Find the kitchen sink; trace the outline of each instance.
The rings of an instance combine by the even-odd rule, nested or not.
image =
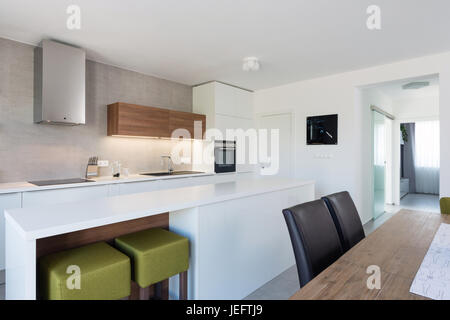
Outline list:
[[[197,174],[201,174],[205,172],[193,171],[174,171],[172,172],[163,172],[147,173],[143,173],[140,175],[153,176],[171,176],[182,175]]]

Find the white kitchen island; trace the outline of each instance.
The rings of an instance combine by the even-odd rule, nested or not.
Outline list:
[[[188,237],[191,244],[189,276],[188,281],[189,299],[239,299],[243,298],[265,283],[284,271],[295,263],[289,236],[281,210],[288,207],[314,199],[314,182],[287,179],[265,178],[252,179],[125,195],[80,202],[16,209],[5,211],[6,227],[6,299],[36,299],[36,280],[37,242],[58,236],[110,225],[127,222],[168,213],[170,230]],[[170,297],[176,298],[178,280],[174,276],[170,281]]]

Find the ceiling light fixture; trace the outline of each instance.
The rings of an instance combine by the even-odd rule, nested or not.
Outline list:
[[[260,68],[260,63],[258,58],[254,57],[248,57],[243,59],[243,63],[242,67],[243,71],[258,71]]]
[[[406,84],[402,86],[403,90],[414,90],[421,89],[421,88],[429,86],[429,84],[431,83],[423,81],[425,82],[413,82]]]

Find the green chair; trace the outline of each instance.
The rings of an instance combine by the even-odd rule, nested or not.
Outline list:
[[[440,199],[440,205],[441,213],[444,214],[450,214],[450,197],[445,197]]]
[[[148,297],[149,286],[155,285],[156,291],[160,291],[161,287],[161,281],[168,279],[174,275],[179,274],[180,284],[179,297],[181,301],[187,299],[187,271],[189,267],[189,239],[160,228],[154,228],[122,236],[115,239],[115,247],[130,257],[133,268],[132,275],[132,279],[139,285],[140,289],[139,298],[147,301]]]
[[[126,299],[130,296],[131,286],[131,268],[130,259],[125,255],[104,242],[100,242],[81,247],[67,250],[48,255],[39,259],[39,298],[50,300],[111,300]],[[75,278],[79,275],[79,281]]]

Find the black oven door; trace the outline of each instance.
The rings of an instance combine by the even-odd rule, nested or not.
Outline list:
[[[215,172],[217,173],[236,172],[236,146],[234,141],[216,141],[215,146],[214,152],[215,160]]]

